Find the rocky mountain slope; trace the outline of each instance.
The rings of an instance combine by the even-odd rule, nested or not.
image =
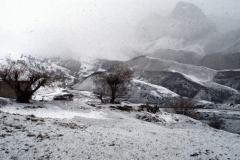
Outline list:
[[[228,86],[237,90],[240,91],[240,70],[226,70],[224,71],[219,71],[214,77],[213,81],[215,81],[215,82],[223,85]]]
[[[212,81],[214,77],[217,73],[217,71],[203,67],[194,66],[181,64],[171,61],[154,59],[149,57],[143,56],[127,61],[126,64],[134,69],[135,73],[134,73],[136,78],[146,82],[165,87],[181,96],[206,100],[216,102],[223,102],[231,100],[236,98],[239,93],[238,91],[232,88],[228,87],[215,83]]]

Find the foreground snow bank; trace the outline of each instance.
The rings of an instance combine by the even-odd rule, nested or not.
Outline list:
[[[0,113],[0,159],[77,159],[75,160],[84,159],[166,159],[170,160],[181,159],[189,160],[204,159],[239,159],[240,155],[240,136],[223,131],[214,129],[200,122],[184,116],[171,114],[165,112],[161,112],[157,114],[151,114],[144,112],[125,112],[117,110],[112,110],[107,107],[103,107],[99,109],[76,101],[69,102],[45,102],[45,105],[39,103],[31,106],[43,106],[47,108],[30,108],[32,107],[21,108],[15,104],[2,107]],[[93,119],[82,116],[76,116],[72,119],[41,118],[33,116],[11,114],[4,111],[4,108],[15,108],[15,111],[20,110],[30,110],[39,112],[45,109],[49,112],[51,111],[73,112],[82,113],[87,115],[91,113],[104,113],[104,119]],[[161,121],[154,122],[137,119],[137,114],[143,114],[145,113]]]
[[[51,104],[47,104],[42,106],[25,104],[21,104],[13,103],[12,105],[8,105],[1,108],[0,107],[0,111],[7,112],[7,113],[25,115],[33,115],[37,117],[44,118],[58,118],[62,119],[66,118],[67,119],[71,119],[75,117],[79,117],[95,119],[107,119],[105,113],[100,111],[91,111],[87,113],[83,113],[75,111],[61,109],[60,107]]]

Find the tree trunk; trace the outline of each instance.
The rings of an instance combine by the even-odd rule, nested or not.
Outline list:
[[[24,91],[26,92],[20,92],[16,93],[17,97],[17,101],[21,103],[29,103],[29,99],[30,100],[33,93],[29,91]]]
[[[101,101],[101,103],[104,103],[103,96],[103,94],[101,92],[98,96],[97,94],[97,99],[98,97]]]
[[[116,92],[112,91],[111,98],[111,99],[110,103],[113,104],[114,104],[115,98],[116,100],[115,93]]]

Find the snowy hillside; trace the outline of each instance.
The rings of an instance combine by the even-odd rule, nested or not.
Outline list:
[[[86,57],[80,57],[73,59],[69,59],[58,57],[52,57],[48,58],[44,57],[32,56],[21,55],[21,57],[16,57],[12,60],[15,60],[19,65],[23,65],[28,71],[32,70],[40,72],[47,72],[51,74],[53,76],[57,76],[57,75],[64,78],[60,80],[64,83],[64,85],[70,86],[83,78],[88,76],[97,71],[101,71],[101,64],[98,60],[98,59]],[[2,65],[6,64],[6,57],[1,57],[0,61]]]
[[[128,88],[127,93],[124,97],[124,101],[128,101],[134,103],[153,104],[162,104],[165,102],[165,98],[174,97],[178,96],[177,94],[164,87],[157,85],[156,85],[142,81],[135,79],[134,78],[130,84],[129,84]]]
[[[135,77],[128,86],[126,95],[121,98],[122,104],[101,105],[99,99],[93,94],[94,86],[91,78],[100,71],[115,62],[103,60],[84,62],[84,66],[79,60],[63,60],[59,58],[42,59],[31,57],[23,57],[18,63],[25,64],[30,69],[41,71],[47,70],[53,74],[61,73],[69,78],[64,82],[73,83],[73,90],[69,90],[67,86],[60,87],[56,84],[54,88],[41,88],[34,96],[30,104],[18,103],[14,100],[0,98],[0,159],[115,159],[187,159],[191,160],[200,159],[211,159],[215,160],[236,159],[240,158],[240,136],[236,134],[240,131],[238,124],[240,120],[239,111],[234,111],[240,106],[232,104],[240,92],[227,84],[226,79],[233,76],[233,80],[237,80],[238,75],[228,71],[220,72],[205,67],[181,64],[176,62],[141,56],[125,62],[130,67],[135,71]],[[196,101],[205,103],[205,106],[212,106],[214,110],[202,108],[196,111],[202,122],[193,119],[182,115],[175,114],[168,108],[162,108],[156,113],[147,112],[147,109],[138,110],[143,104],[164,105],[168,99],[183,96],[192,98]],[[234,133],[214,129],[205,124],[210,118],[214,112],[225,121],[225,129]],[[66,94],[67,92],[74,95],[73,101],[53,101],[53,96]],[[226,102],[231,102],[231,106],[226,108],[220,112],[218,106],[210,102],[201,101],[204,100],[221,103]],[[118,110],[118,107],[127,107],[126,111]],[[78,74],[84,70],[85,74]]]
[[[72,102],[34,102],[31,104],[19,104],[12,102],[0,108],[1,123],[0,124],[1,129],[0,134],[0,159],[91,159],[184,159],[188,160],[203,159],[218,159],[222,160],[229,159],[238,159],[240,156],[239,152],[240,148],[240,139],[239,135],[211,128],[207,125],[200,122],[184,116],[162,112],[155,114],[144,112],[126,112],[110,109],[106,106],[93,107],[75,100]],[[142,119],[140,117],[149,117]]]
[[[123,62],[133,69],[136,80],[131,82],[128,94],[124,99],[134,103],[141,103],[162,104],[164,97],[170,97],[175,94],[181,96],[200,99],[210,101],[224,103],[222,102],[234,101],[239,93],[234,86],[237,85],[237,78],[232,79],[231,85],[223,86],[226,84],[216,80],[216,78],[219,72],[218,71],[201,66],[197,66],[179,63],[172,61],[159,59],[146,56],[142,56]],[[47,71],[53,75],[61,75],[63,78],[55,86],[60,86],[62,88],[54,87],[61,92],[66,87],[72,87],[79,90],[92,91],[95,89],[91,79],[91,75],[97,72],[102,71],[114,63],[124,63],[120,61],[99,60],[101,59],[87,58],[79,57],[79,59],[63,59],[58,57],[50,58],[46,58],[26,56],[23,56],[17,60],[18,64],[25,66],[28,70],[43,71]],[[39,100],[43,99],[48,100],[44,94],[51,95],[54,91],[49,88],[43,88],[34,95],[33,99],[37,99]],[[158,87],[162,87],[173,92],[169,94],[165,94],[164,92],[160,91]],[[2,64],[6,63],[4,59],[0,59]],[[213,83],[214,81],[218,83]]]

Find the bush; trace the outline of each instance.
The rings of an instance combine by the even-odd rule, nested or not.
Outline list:
[[[209,126],[213,127],[214,128],[219,129],[223,128],[224,122],[224,121],[218,118],[217,118],[215,114],[213,114],[213,118],[211,118],[209,122]]]
[[[155,113],[159,111],[159,107],[155,106],[152,106],[147,104],[145,105],[141,105],[137,108],[140,108],[137,110],[142,111],[146,111],[151,113]]]
[[[116,109],[123,111],[128,111],[128,112],[133,110],[134,109],[130,106],[125,105],[123,106],[109,106],[109,108]]]
[[[174,113],[179,114],[185,115],[190,117],[195,118],[195,106],[193,102],[190,99],[186,98],[188,99],[182,98],[176,98],[178,99],[168,100],[170,101],[166,102],[165,107],[168,108],[172,108],[174,112]]]
[[[7,105],[8,103],[6,100],[2,99],[0,99],[0,107],[3,106]]]
[[[155,115],[151,115],[153,114],[146,112],[142,112],[144,113],[136,114],[136,118],[144,121],[157,123],[158,122],[163,122],[161,123],[166,122],[164,120],[160,119],[158,119],[160,118]]]
[[[53,100],[63,100],[72,101],[74,96],[73,94],[67,94],[63,95],[59,95],[54,97]]]

